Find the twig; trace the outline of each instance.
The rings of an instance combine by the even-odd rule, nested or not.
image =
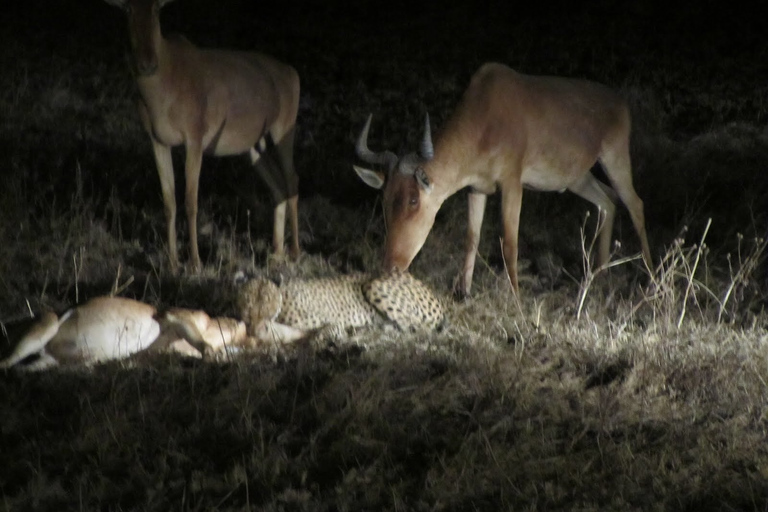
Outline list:
[[[584,221],[580,230],[581,236],[582,260],[584,275],[580,288],[577,308],[576,319],[579,320],[582,312],[586,297],[593,281],[598,273],[604,268],[602,267],[598,268],[593,272],[591,266],[591,255],[596,241],[601,228],[601,221],[602,217],[600,208],[598,208],[598,219],[596,225],[595,231],[588,246],[587,246],[584,234],[590,213],[588,209],[585,215]]]
[[[759,238],[755,239],[755,246],[750,254],[744,259],[742,259],[741,252],[741,243],[743,236],[739,233],[738,256],[739,267],[734,275],[731,265],[730,253],[728,256],[729,268],[731,276],[731,281],[720,303],[717,320],[718,325],[720,323],[727,304],[737,286],[741,283],[746,283],[752,273],[757,268],[760,258],[766,247],[766,243],[765,239]]]
[[[694,264],[688,275],[688,282],[684,296],[682,308],[677,324],[677,328],[680,328],[684,318],[688,299],[693,283],[695,274],[701,255],[704,250],[704,241],[706,237],[712,221],[712,218],[710,217],[703,233],[698,247]]]
[[[75,277],[75,292],[76,296],[75,299],[75,303],[79,303],[79,276],[82,269],[84,247],[81,246],[79,250],[80,258],[80,266],[78,266],[78,253],[73,253],[74,279]]]

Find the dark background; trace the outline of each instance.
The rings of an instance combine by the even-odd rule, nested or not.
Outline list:
[[[302,212],[307,251],[331,255],[342,245],[368,235],[375,246],[383,241],[383,222],[377,212],[363,233],[360,226],[341,226],[339,218],[368,220],[379,194],[361,183],[352,171],[354,140],[369,111],[375,114],[369,142],[373,149],[412,150],[419,139],[425,112],[431,114],[433,134],[438,134],[473,73],[484,61],[501,61],[524,73],[581,77],[605,83],[626,96],[633,114],[633,164],[636,189],[645,202],[650,243],[657,258],[686,225],[696,234],[712,216],[709,244],[727,253],[735,232],[765,235],[768,146],[765,129],[768,112],[768,49],[763,32],[764,18],[744,4],[716,2],[491,2],[282,1],[278,2],[177,0],[162,9],[163,33],[181,32],[197,45],[264,51],[296,67],[302,86],[295,164],[301,177]],[[136,90],[128,65],[125,14],[104,2],[47,0],[15,3],[0,22],[0,148],[5,156],[0,171],[6,186],[0,201],[8,215],[64,215],[74,199],[87,200],[111,231],[150,248],[163,243],[162,203],[150,147],[135,111]],[[260,236],[271,231],[269,199],[242,159],[205,159],[199,201],[218,226],[233,222],[239,234],[251,229]],[[544,245],[565,245],[554,249],[581,266],[577,236],[586,204],[570,194],[528,194],[524,198],[520,257],[532,256],[527,247],[540,243],[540,233],[552,233]],[[636,241],[622,207],[616,236],[635,249]],[[461,197],[448,202],[437,222],[463,224],[463,218],[445,213],[464,207]],[[182,150],[174,152],[180,213],[182,209]],[[499,233],[493,200],[485,219],[489,231]],[[325,198],[336,211],[318,210],[309,205],[312,198]],[[484,236],[486,254],[498,255],[498,240]],[[456,229],[455,246],[463,245],[463,229]],[[246,225],[245,205],[256,212]],[[560,239],[556,226],[573,238]]]

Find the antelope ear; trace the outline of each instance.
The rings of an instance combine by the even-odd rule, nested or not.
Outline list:
[[[384,173],[360,167],[356,165],[352,165],[355,171],[363,182],[370,186],[376,189],[382,189],[384,185],[386,176]]]
[[[432,190],[432,185],[430,182],[429,178],[425,172],[422,167],[417,167],[414,173],[414,177],[419,185],[426,193],[430,193]]]
[[[161,314],[155,315],[155,319],[160,325],[161,329],[161,333],[167,336],[166,340],[173,341],[178,338],[182,338],[195,348],[202,354],[205,352],[205,348],[207,344],[199,326],[195,323],[193,316],[184,313],[195,313],[191,310],[171,309]]]

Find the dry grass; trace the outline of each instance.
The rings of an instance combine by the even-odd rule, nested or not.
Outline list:
[[[122,15],[105,5],[46,3],[49,20],[30,14],[17,23],[52,27],[38,36],[1,29],[0,148],[4,148],[0,209],[0,320],[9,337],[0,337],[0,356],[6,353],[30,311],[58,310],[112,290],[159,305],[202,307],[212,314],[234,314],[229,285],[237,270],[299,278],[376,269],[385,232],[376,196],[359,183],[350,168],[354,136],[370,110],[377,114],[371,145],[403,148],[417,140],[426,108],[440,128],[472,72],[483,61],[497,59],[529,72],[586,76],[614,85],[629,99],[634,117],[633,157],[636,186],[643,200],[656,264],[652,278],[635,255],[639,244],[623,209],[617,219],[615,265],[600,271],[589,265],[594,220],[581,200],[566,194],[525,194],[521,226],[521,298],[510,293],[501,259],[497,197],[489,201],[471,300],[456,303],[448,294],[461,262],[467,204],[461,193],[447,202],[412,272],[444,295],[450,322],[434,335],[360,330],[317,350],[299,349],[278,355],[245,354],[225,364],[156,356],[73,371],[0,375],[0,510],[37,510],[752,510],[768,510],[768,376],[765,253],[768,140],[761,60],[739,18],[719,17],[720,36],[696,15],[681,16],[694,32],[710,34],[706,43],[679,30],[676,19],[637,7],[600,16],[579,11],[510,13],[490,2],[472,12],[457,6],[436,13],[412,4],[402,17],[397,6],[324,4],[322,11],[287,2],[250,16],[248,3],[230,2],[213,14],[198,0],[169,5],[163,21],[202,43],[264,48],[297,66],[303,86],[296,164],[302,177],[301,230],[306,254],[294,264],[269,257],[270,206],[241,160],[205,160],[200,215],[203,275],[172,278],[167,273],[162,206],[148,144],[133,110],[134,91],[125,67]],[[60,11],[76,7],[80,21],[65,23]],[[742,50],[718,46],[719,36]]]

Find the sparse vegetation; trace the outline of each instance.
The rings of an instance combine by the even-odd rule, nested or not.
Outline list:
[[[304,277],[376,270],[385,230],[376,198],[351,171],[354,138],[369,111],[377,113],[376,144],[404,149],[417,141],[426,109],[437,132],[480,62],[497,59],[527,72],[589,77],[619,89],[630,102],[634,116],[633,157],[636,190],[646,204],[646,221],[656,264],[652,278],[645,270],[626,211],[619,207],[613,267],[600,271],[586,265],[596,211],[584,222],[587,204],[572,195],[525,193],[521,223],[521,297],[511,294],[498,241],[497,199],[489,201],[471,298],[459,303],[448,296],[463,253],[466,199],[460,194],[447,201],[412,272],[445,295],[449,324],[435,335],[362,330],[319,350],[299,349],[277,355],[245,354],[227,363],[188,361],[164,355],[87,369],[39,374],[0,373],[0,510],[768,510],[768,316],[765,311],[768,159],[764,41],[754,36],[760,17],[723,8],[714,21],[697,8],[599,3],[589,11],[568,4],[517,11],[501,3],[434,8],[400,3],[283,2],[252,7],[252,2],[183,0],[165,7],[163,22],[199,44],[263,49],[296,66],[303,80],[295,165],[301,177],[300,227],[306,252],[296,264],[270,258],[271,205],[246,163],[235,158],[204,160],[200,199],[202,275],[171,278],[167,268],[162,202],[149,144],[134,111],[135,91],[126,65],[124,17],[104,3],[38,1],[0,30],[0,148],[0,321],[0,356],[6,354],[29,313],[65,307],[113,290],[155,304],[202,308],[215,315],[235,313],[228,287],[236,270]]]

